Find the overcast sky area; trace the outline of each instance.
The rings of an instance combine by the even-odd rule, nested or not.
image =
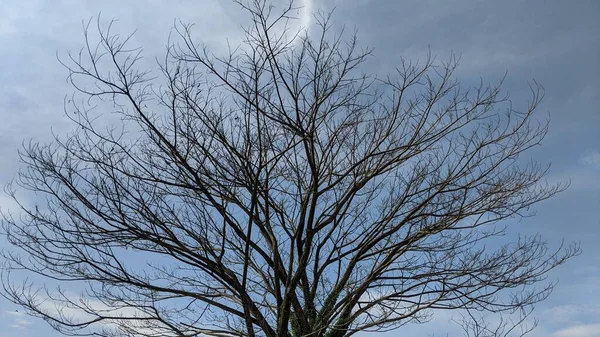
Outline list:
[[[481,79],[496,83],[507,72],[504,88],[517,105],[527,105],[529,81],[535,80],[545,87],[546,96],[539,108],[540,117],[551,116],[550,131],[543,144],[525,154],[538,161],[552,164],[549,181],[571,181],[571,188],[552,199],[535,206],[536,216],[508,225],[525,234],[541,233],[554,248],[562,242],[581,242],[583,253],[552,272],[548,279],[559,282],[550,298],[537,306],[534,316],[539,319],[539,326],[531,337],[600,337],[600,188],[600,0],[530,0],[526,1],[432,0],[391,1],[363,0],[301,0],[298,5],[304,6],[299,23],[311,29],[310,11],[335,9],[335,27],[357,28],[360,45],[374,47],[374,56],[364,70],[380,74],[393,70],[401,57],[416,60],[424,57],[429,49],[442,60],[453,52],[462,57],[457,77],[466,83],[476,83]],[[43,142],[51,139],[51,131],[62,135],[73,126],[63,113],[63,98],[74,90],[65,80],[67,72],[56,59],[56,54],[65,55],[68,50],[76,52],[83,46],[82,21],[101,14],[104,19],[119,18],[115,29],[124,35],[138,29],[131,44],[143,47],[147,61],[162,55],[174,19],[196,24],[192,35],[198,40],[206,43],[217,53],[226,49],[226,38],[235,42],[240,36],[241,9],[227,0],[130,1],[125,5],[123,1],[1,0],[0,5],[0,185],[5,186],[20,169],[17,152],[23,142],[32,139]],[[4,299],[0,298],[0,337],[58,336],[45,322],[28,317]],[[401,336],[460,336],[459,331],[449,323],[451,313],[440,313],[427,325],[406,327]],[[0,194],[0,206],[4,211],[14,207],[9,198]],[[7,242],[0,237],[0,247]]]

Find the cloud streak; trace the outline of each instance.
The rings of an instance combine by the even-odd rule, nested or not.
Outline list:
[[[32,322],[31,321],[27,319],[27,315],[21,312],[17,311],[5,311],[5,314],[10,317],[10,322],[8,325],[10,328],[22,330],[27,328],[28,326],[32,324]]]
[[[600,324],[584,324],[582,325],[575,325],[558,331],[552,334],[552,337],[600,337]]]

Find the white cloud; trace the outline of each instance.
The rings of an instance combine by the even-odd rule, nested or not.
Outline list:
[[[44,310],[51,316],[63,319],[68,318],[74,323],[79,323],[91,320],[97,317],[88,312],[94,312],[102,315],[116,317],[113,319],[104,320],[94,324],[90,325],[88,332],[94,331],[96,329],[112,329],[122,331],[134,332],[142,336],[172,336],[171,330],[159,322],[151,318],[151,315],[138,308],[124,305],[110,306],[98,300],[80,297],[72,293],[65,293],[66,298],[81,307],[64,303],[60,303],[52,300],[46,300],[40,305],[40,309]],[[140,320],[131,320],[131,318],[135,318]]]
[[[136,308],[130,307],[112,307],[105,304],[98,300],[81,298],[74,294],[67,293],[66,296],[75,303],[86,306],[94,312],[101,312],[107,315],[129,317],[141,317],[148,316]],[[41,309],[46,310],[53,316],[58,316],[62,314],[78,321],[83,321],[95,318],[83,310],[79,308],[50,300],[46,300],[40,305]]]
[[[14,212],[12,213],[18,212],[19,207],[18,205],[12,198],[1,191],[0,192],[0,211],[9,212],[9,211]]]
[[[581,157],[581,162],[586,166],[595,169],[599,169],[600,171],[600,152],[598,151],[589,151]]]
[[[27,315],[21,312],[17,311],[5,311],[5,314],[9,316],[11,318],[11,322],[7,325],[10,327],[16,329],[24,329],[28,326],[32,324],[32,322],[27,319]]]
[[[584,325],[579,325],[559,330],[552,334],[552,337],[600,337],[600,324],[586,324]]]
[[[31,324],[31,322],[25,319],[15,319],[13,323],[9,325],[9,327],[17,329],[24,329]]]
[[[312,20],[313,10],[313,0],[301,0],[299,4],[303,7],[300,10],[300,24],[303,29],[308,29]]]
[[[600,316],[600,304],[581,304],[577,305],[573,304],[568,304],[555,306],[539,311],[540,315],[546,319],[544,320],[556,324],[563,325],[563,326],[581,319],[582,317],[589,316]]]

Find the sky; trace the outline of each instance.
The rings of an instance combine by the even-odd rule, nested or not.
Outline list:
[[[357,28],[360,45],[374,47],[374,61],[367,64],[369,70],[380,74],[394,69],[401,57],[416,60],[424,57],[429,49],[441,59],[453,52],[461,56],[457,77],[466,82],[497,81],[507,72],[504,88],[516,102],[526,103],[528,81],[535,80],[545,87],[546,97],[538,109],[551,117],[550,131],[543,144],[528,153],[533,159],[552,165],[549,181],[571,181],[570,188],[556,197],[535,206],[536,216],[514,224],[524,233],[541,233],[554,247],[562,242],[580,242],[584,253],[550,273],[549,278],[559,283],[550,298],[537,306],[534,316],[539,319],[539,326],[530,336],[573,337],[600,337],[600,189],[600,19],[600,0],[527,0],[484,1],[480,0],[405,0],[395,1],[373,0],[302,0],[299,24],[310,29],[312,11],[334,9],[334,27]],[[225,50],[227,41],[239,40],[241,11],[229,0],[208,0],[132,1],[0,0],[0,185],[5,186],[21,168],[16,151],[28,139],[48,141],[52,131],[61,134],[73,127],[63,113],[63,98],[74,91],[65,80],[67,73],[56,59],[56,54],[65,55],[67,51],[77,51],[83,46],[82,21],[98,15],[106,19],[119,18],[116,29],[124,34],[137,30],[133,43],[142,47],[148,59],[162,55],[174,19],[196,24],[193,35],[217,52]],[[0,337],[56,336],[44,322],[28,317],[7,301],[0,297]],[[402,330],[402,336],[459,335],[449,323],[450,315],[443,313],[424,326],[409,326]],[[7,211],[14,207],[9,198],[0,193],[0,208]],[[0,246],[7,243],[0,237]]]

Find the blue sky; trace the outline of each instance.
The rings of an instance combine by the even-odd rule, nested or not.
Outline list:
[[[552,296],[536,308],[535,315],[541,323],[532,336],[571,337],[600,337],[600,222],[600,44],[600,0],[549,1],[537,0],[522,1],[438,0],[387,1],[379,0],[301,0],[298,4],[305,6],[300,23],[310,27],[310,17],[303,13],[312,10],[336,8],[334,19],[337,27],[358,28],[360,44],[375,47],[375,57],[367,65],[373,72],[384,73],[395,66],[401,57],[415,60],[424,57],[429,47],[441,60],[452,52],[461,55],[461,65],[456,75],[464,82],[497,81],[508,71],[504,88],[516,102],[526,102],[528,81],[535,79],[546,88],[546,97],[539,109],[551,117],[550,131],[542,146],[528,153],[535,160],[553,163],[549,181],[571,181],[571,188],[556,197],[536,206],[537,216],[514,224],[516,229],[525,233],[541,233],[554,246],[563,239],[567,242],[581,242],[583,254],[553,272],[549,278],[560,281]],[[65,80],[67,73],[55,58],[56,52],[77,51],[83,44],[81,22],[101,12],[104,18],[119,18],[117,29],[125,34],[137,29],[133,44],[143,46],[148,60],[163,53],[169,30],[176,18],[196,23],[195,36],[205,42],[217,52],[224,50],[226,38],[235,42],[240,36],[240,10],[229,1],[195,0],[129,2],[126,6],[119,1],[3,0],[0,16],[0,185],[5,185],[20,168],[16,150],[29,138],[43,141],[50,138],[52,129],[57,133],[65,133],[71,126],[63,114],[63,96],[73,91]],[[53,336],[45,323],[25,316],[12,305],[0,297],[0,337]],[[459,333],[448,323],[450,316],[444,312],[427,325],[406,327],[404,336],[425,336],[429,333]],[[5,210],[14,206],[6,196],[0,194],[0,207]]]

